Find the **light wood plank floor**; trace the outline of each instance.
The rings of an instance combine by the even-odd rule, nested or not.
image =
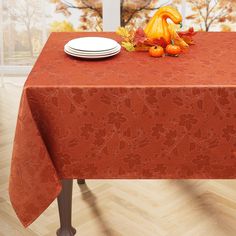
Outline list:
[[[93,181],[87,181],[87,185],[80,188],[74,184],[73,203],[73,226],[77,228],[77,235],[84,236],[129,236],[133,235],[138,236],[236,236],[236,181],[212,180],[205,181],[201,180],[178,181],[162,180],[123,181],[119,180],[113,181],[95,180]],[[56,201],[41,215],[39,219],[28,228],[24,229],[19,222],[10,204],[7,190],[12,144],[19,101],[22,88],[10,85],[6,85],[0,89],[0,205],[0,236],[50,236],[54,235],[59,223]]]

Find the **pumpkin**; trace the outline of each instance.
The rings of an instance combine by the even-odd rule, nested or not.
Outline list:
[[[153,57],[160,57],[164,56],[164,51],[163,47],[159,46],[154,46],[150,47],[149,51],[149,55]]]
[[[177,45],[172,44],[168,44],[170,45],[167,45],[166,49],[166,53],[171,56],[178,56],[181,52],[181,47]]]
[[[171,36],[168,27],[167,19],[169,18],[170,19],[176,24],[181,24],[182,20],[182,17],[178,10],[176,8],[169,6],[163,6],[165,7],[161,7],[154,15],[148,23],[145,29],[144,30],[145,33],[148,38],[154,38],[159,39],[163,38],[166,42],[168,44],[169,44],[171,40]]]

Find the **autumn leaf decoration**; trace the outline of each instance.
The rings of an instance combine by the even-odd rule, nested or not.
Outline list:
[[[134,36],[134,41],[135,45],[138,45],[136,46],[144,44],[147,39],[144,31],[142,28],[139,28],[135,31]]]
[[[151,38],[153,39],[147,37],[143,29],[141,28],[136,29],[138,30],[133,31],[128,29],[124,27],[119,27],[116,32],[122,39],[121,45],[128,51],[130,52],[135,51],[148,51],[150,47],[155,46],[160,46],[166,49],[167,43],[164,38],[156,39]],[[176,45],[180,46],[182,50],[187,49],[190,45],[194,44],[193,37],[196,33],[193,28],[189,28],[189,30],[181,32],[178,32],[178,30],[174,24],[169,24],[168,30],[169,30],[171,37],[172,42]]]
[[[193,38],[194,34],[195,36],[197,32],[195,32],[193,27],[190,28],[186,31],[182,32],[178,32],[179,37],[180,37],[189,45],[193,45],[194,43]]]
[[[123,27],[119,27],[116,32],[122,39],[121,45],[128,51],[148,51],[149,47],[157,45],[166,46],[166,44],[164,40],[162,39],[148,39],[143,29],[141,28],[139,28],[135,31],[129,31],[127,28]]]
[[[133,41],[133,32],[129,31],[127,28],[123,27],[119,27],[116,32],[122,39],[123,41],[121,43],[122,47],[124,47],[127,51],[131,51],[130,52],[135,50],[134,44]]]

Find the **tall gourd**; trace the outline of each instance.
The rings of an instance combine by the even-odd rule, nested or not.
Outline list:
[[[145,31],[147,37],[150,38],[160,39],[161,38],[165,39],[166,43],[168,43],[169,44],[171,40],[171,35],[169,31],[168,26],[167,20],[168,18],[172,20],[175,24],[180,24],[182,21],[182,17],[178,10],[176,8],[169,6],[164,6],[166,7],[162,7],[156,12],[147,25],[144,31]]]

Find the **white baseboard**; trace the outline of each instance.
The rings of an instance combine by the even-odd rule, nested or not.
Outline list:
[[[19,76],[17,75],[22,75],[24,76],[29,74],[32,68],[32,66],[18,66],[4,65],[0,65],[0,74],[14,75]]]

